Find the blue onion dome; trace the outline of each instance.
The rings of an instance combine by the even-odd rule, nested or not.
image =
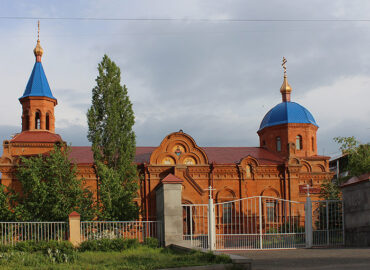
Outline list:
[[[318,127],[317,123],[311,113],[305,108],[299,104],[294,102],[286,101],[288,102],[283,102],[278,104],[273,108],[266,114],[261,122],[259,130],[261,130],[265,128],[282,124],[295,123],[299,123],[312,124]]]

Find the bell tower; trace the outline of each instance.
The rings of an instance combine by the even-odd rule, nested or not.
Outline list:
[[[55,123],[54,108],[57,104],[57,99],[53,96],[44,71],[41,61],[42,56],[44,52],[40,44],[39,36],[40,24],[38,21],[38,37],[36,46],[33,51],[36,59],[32,72],[23,95],[19,100],[22,105],[22,132],[27,131],[47,131],[55,134]]]

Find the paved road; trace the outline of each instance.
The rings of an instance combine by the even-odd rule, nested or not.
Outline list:
[[[370,248],[360,248],[356,249],[352,248],[334,249],[303,249],[281,250],[241,251],[225,252],[247,257],[253,259],[253,270],[290,270],[294,269],[303,270],[309,269],[316,270],[370,270]]]

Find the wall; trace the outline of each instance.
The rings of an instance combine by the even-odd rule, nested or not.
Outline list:
[[[348,246],[370,246],[370,182],[366,181],[353,185],[347,186],[342,188],[344,205],[345,221],[345,244]]]

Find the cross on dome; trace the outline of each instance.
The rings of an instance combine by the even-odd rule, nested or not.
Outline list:
[[[40,30],[40,21],[38,21],[38,37],[36,47],[34,49],[34,54],[36,57],[36,62],[41,62],[41,58],[43,54],[43,50],[40,44],[39,36]]]
[[[285,57],[283,57],[282,62],[282,66],[284,70],[284,78],[283,83],[280,89],[280,91],[282,95],[282,101],[285,102],[290,102],[290,96],[292,89],[288,82],[287,78],[286,65],[287,61]]]

